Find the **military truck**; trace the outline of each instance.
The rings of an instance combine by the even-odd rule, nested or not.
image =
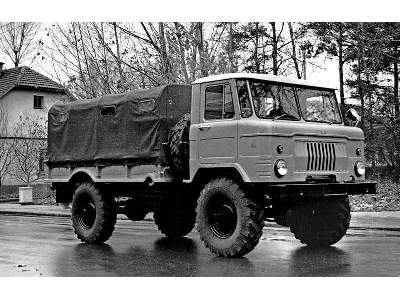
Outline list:
[[[260,240],[265,220],[290,227],[296,238],[306,245],[320,247],[335,244],[345,235],[351,217],[348,195],[376,193],[375,183],[365,181],[364,138],[362,130],[354,126],[346,126],[338,104],[335,87],[319,83],[261,74],[235,73],[207,77],[194,81],[192,85],[170,85],[113,95],[106,95],[95,99],[55,105],[49,110],[48,127],[48,179],[56,193],[57,203],[72,203],[72,223],[77,237],[85,243],[101,243],[109,239],[113,232],[117,214],[124,214],[133,221],[141,220],[150,212],[154,212],[154,220],[161,232],[171,238],[180,238],[191,232],[196,223],[201,239],[210,251],[220,256],[235,257],[247,255]],[[346,115],[351,123],[358,120],[357,112],[350,109]]]

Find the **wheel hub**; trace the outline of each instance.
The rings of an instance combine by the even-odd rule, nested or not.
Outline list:
[[[236,209],[234,205],[227,197],[223,196],[224,197],[215,197],[211,202],[208,209],[208,219],[210,228],[214,234],[220,238],[224,239],[228,238],[232,235],[236,228],[237,224],[237,216]]]
[[[93,202],[87,202],[82,206],[81,213],[79,217],[79,222],[82,227],[86,230],[87,230],[91,229],[94,224],[96,217],[96,211],[95,206]]]

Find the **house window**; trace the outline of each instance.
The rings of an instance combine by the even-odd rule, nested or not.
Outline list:
[[[43,109],[44,103],[44,98],[45,97],[41,96],[34,95],[34,103],[33,108],[36,109]]]

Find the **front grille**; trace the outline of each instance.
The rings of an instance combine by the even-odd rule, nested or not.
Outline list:
[[[307,171],[334,171],[336,162],[335,143],[307,142],[307,152],[308,156],[307,161]]]

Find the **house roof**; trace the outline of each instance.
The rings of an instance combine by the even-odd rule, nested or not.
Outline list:
[[[29,88],[49,90],[60,92],[66,92],[65,88],[60,84],[45,76],[25,66],[9,69],[3,70],[0,74],[0,98],[1,98],[14,88]]]
[[[236,78],[237,79],[251,79],[268,81],[272,82],[285,83],[303,86],[318,87],[320,88],[337,89],[337,87],[333,85],[327,83],[319,82],[315,82],[307,80],[297,79],[280,76],[271,75],[267,74],[243,73],[229,73],[227,74],[215,75],[202,78],[198,79],[192,83],[196,84],[199,83],[204,83],[214,81],[230,79]]]

